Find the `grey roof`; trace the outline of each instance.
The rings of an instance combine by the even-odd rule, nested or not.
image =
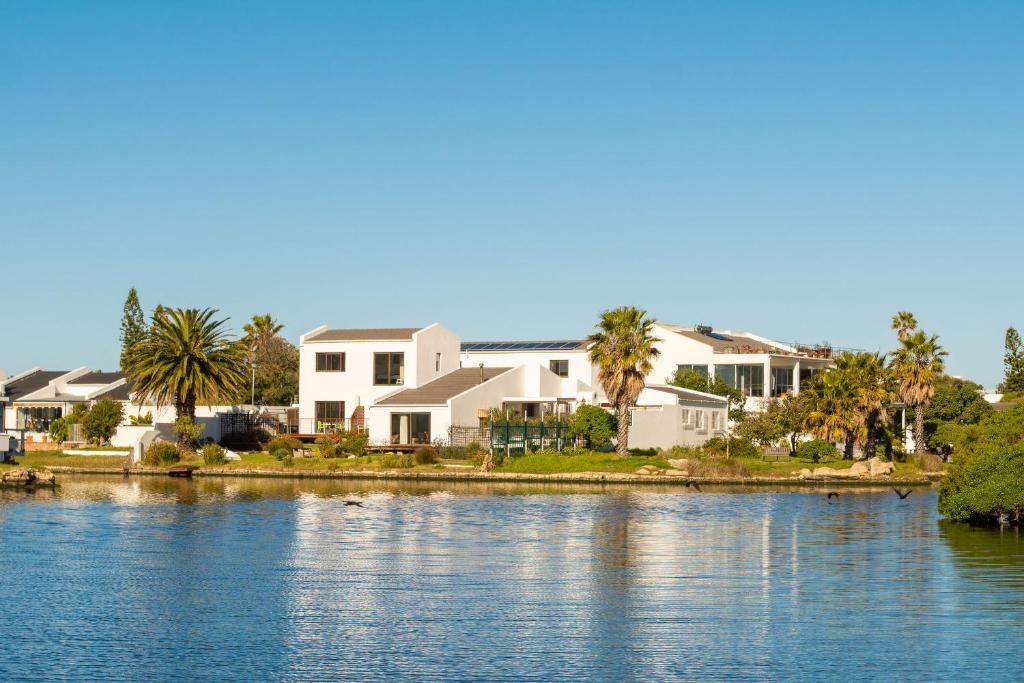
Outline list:
[[[93,400],[100,399],[107,399],[119,401],[127,401],[130,397],[131,389],[130,384],[126,382],[91,397]]]
[[[714,332],[707,334],[691,330],[676,329],[675,332],[680,335],[711,346],[716,353],[733,353],[738,354],[749,353],[756,354],[779,353],[791,354],[791,352],[768,343],[749,337],[738,335],[728,335],[724,333]]]
[[[118,372],[112,372],[92,371],[70,381],[69,384],[92,384],[103,385],[112,383],[125,377],[124,373]]]
[[[587,348],[588,344],[587,340],[556,340],[552,341],[474,341],[462,342],[461,351],[537,351],[570,350],[582,350]]]
[[[67,373],[69,371],[54,371],[40,370],[13,381],[5,385],[5,392],[7,397],[12,401],[18,400],[19,397],[27,395],[40,389],[48,385],[50,381]]]
[[[451,398],[481,383],[481,376],[484,382],[508,371],[512,368],[500,368],[486,367],[484,368],[462,368],[449,373],[420,387],[405,390],[376,402],[376,405],[444,405]]]
[[[380,328],[358,329],[328,329],[306,338],[305,341],[375,341],[412,340],[413,334],[423,329],[419,327],[415,328]]]

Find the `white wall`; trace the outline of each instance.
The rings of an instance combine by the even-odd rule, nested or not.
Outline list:
[[[299,415],[300,421],[312,421],[315,417],[315,402],[320,401],[345,401],[345,418],[350,418],[358,405],[368,407],[380,398],[408,388],[414,388],[458,367],[459,338],[441,324],[435,324],[414,333],[412,340],[351,341],[301,341],[300,346],[300,378]],[[375,385],[373,381],[374,353],[399,352],[404,354],[404,383],[400,385]],[[345,372],[316,372],[316,358],[317,352],[343,352],[345,356]],[[442,353],[442,368],[440,373],[434,371],[436,352]]]
[[[431,441],[441,440],[448,441],[448,429],[451,424],[449,407],[445,405],[413,406],[402,406],[389,405],[371,407],[367,412],[367,420],[370,442],[374,444],[390,444],[391,414],[420,413],[430,413]]]

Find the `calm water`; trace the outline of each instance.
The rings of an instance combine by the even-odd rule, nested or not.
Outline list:
[[[804,679],[1019,680],[1024,673],[1024,542],[1013,532],[976,531],[939,524],[932,491],[918,490],[902,503],[892,492],[845,492],[831,506],[820,493],[781,491],[750,493],[495,486],[405,486],[360,482],[186,481],[65,476],[59,493],[0,492],[0,649],[0,680],[500,680],[603,679],[797,680]],[[345,498],[363,500],[363,508],[342,506]]]

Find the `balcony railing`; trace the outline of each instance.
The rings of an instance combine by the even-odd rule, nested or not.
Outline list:
[[[367,430],[366,419],[338,418],[304,418],[298,420],[298,424],[290,425],[291,432],[297,434],[336,434],[354,431],[363,432]]]

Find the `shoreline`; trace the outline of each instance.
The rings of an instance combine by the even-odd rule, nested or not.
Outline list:
[[[747,486],[754,488],[765,486],[820,487],[851,486],[889,488],[896,486],[921,488],[930,487],[942,477],[869,479],[849,478],[812,479],[761,477],[710,478],[592,472],[541,474],[537,473],[467,472],[439,472],[365,471],[279,470],[201,468],[192,472],[192,478],[266,478],[289,479],[352,480],[468,482],[602,484],[625,484],[687,487],[688,482],[711,485]],[[47,468],[55,474],[115,475],[153,477],[168,477],[168,469],[129,468],[86,468],[54,465]]]

